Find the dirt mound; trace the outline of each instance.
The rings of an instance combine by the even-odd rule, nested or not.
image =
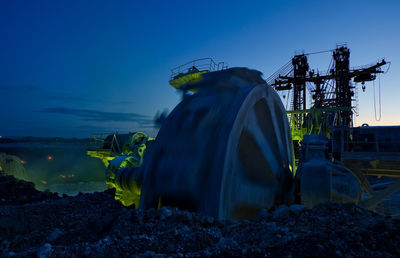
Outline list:
[[[274,211],[262,210],[255,221],[237,221],[228,220],[222,221],[169,207],[164,207],[160,210],[136,210],[125,207],[113,199],[113,191],[109,191],[61,198],[55,195],[36,191],[31,184],[3,175],[0,179],[1,188],[0,217],[0,253],[4,256],[71,256],[112,257],[137,255],[150,256],[164,255],[169,256],[277,256],[344,256],[349,255],[363,257],[400,257],[400,220],[382,216],[350,204],[326,203],[307,211],[302,205],[280,206]]]
[[[0,205],[19,205],[33,203],[46,200],[57,199],[59,198],[56,193],[51,193],[47,191],[41,192],[35,189],[33,183],[19,180],[14,177],[10,175],[5,175],[0,173]]]

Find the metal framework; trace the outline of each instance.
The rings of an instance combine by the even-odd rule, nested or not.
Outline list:
[[[184,75],[188,73],[192,73],[204,71],[210,72],[214,71],[223,70],[227,68],[227,65],[223,62],[216,63],[212,58],[203,58],[199,59],[196,59],[171,69],[171,75],[170,80],[176,79],[177,76],[180,76]]]
[[[306,80],[307,72],[309,68],[306,55],[296,55],[292,60],[292,64],[294,69],[293,82],[293,88],[294,86],[293,95],[293,101],[292,110],[306,110]],[[301,128],[303,122],[306,114],[294,114],[293,122],[293,126],[297,129]]]
[[[290,108],[287,107],[293,134],[295,140],[300,140],[304,134],[309,133],[306,129],[307,128],[306,121],[307,114],[313,113],[312,110],[323,108],[325,114],[330,113],[334,113],[334,119],[331,126],[347,126],[352,127],[353,123],[353,111],[354,107],[352,103],[355,99],[355,87],[351,84],[352,78],[355,83],[361,82],[364,90],[366,81],[371,81],[376,79],[376,74],[383,73],[381,67],[387,63],[384,59],[376,64],[357,68],[350,68],[350,51],[345,44],[343,45],[338,45],[336,49],[308,54],[303,54],[294,56],[291,62],[291,67],[287,64],[266,80],[271,85],[279,92],[287,92],[282,96],[291,102]],[[307,60],[307,56],[313,54],[318,54],[323,52],[332,52],[332,61],[327,72],[321,74],[310,69]],[[312,103],[311,108],[307,109],[307,98],[306,89],[308,86],[312,96]],[[323,119],[318,119],[322,122],[327,122]],[[333,108],[330,110],[325,110],[328,108]]]
[[[171,70],[171,76],[169,81],[170,85],[179,90],[188,91],[184,86],[188,84],[194,83],[199,81],[202,79],[202,75],[206,73],[211,72],[227,69],[227,65],[223,62],[216,63],[212,58],[204,58],[200,59],[197,59],[176,67]],[[196,89],[190,89],[193,91]]]
[[[110,161],[119,155],[122,150],[117,138],[117,133],[93,133],[90,137],[89,142],[87,149],[87,153],[89,156],[101,159],[101,160],[107,168]]]

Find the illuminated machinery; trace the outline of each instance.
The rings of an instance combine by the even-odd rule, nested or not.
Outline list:
[[[272,88],[262,77],[260,72],[245,68],[226,68],[224,64],[219,65],[210,59],[195,60],[172,70],[170,85],[184,92],[182,100],[164,120],[155,140],[151,141],[143,135],[130,141],[129,150],[137,154],[137,146],[147,145],[146,154],[134,159],[133,166],[120,167],[129,155],[115,155],[114,159],[107,153],[100,156],[110,162],[106,180],[110,186],[116,187],[121,199],[125,205],[134,204],[144,209],[173,206],[220,218],[254,218],[261,208],[270,209],[282,204],[301,203],[310,208],[322,201],[353,202],[367,208],[393,215],[397,210],[390,205],[396,204],[396,199],[386,202],[400,187],[400,181],[392,182],[385,181],[384,187],[375,188],[368,177],[372,172],[381,176],[398,175],[395,168],[400,166],[400,140],[398,127],[389,128],[385,138],[380,138],[382,130],[375,127],[352,128],[352,101],[354,89],[349,82],[351,78],[363,82],[374,79],[384,62],[360,69],[348,69],[349,50],[343,45],[333,51],[335,66],[328,74],[310,73],[305,55],[296,56],[287,68],[287,73],[277,73]],[[295,92],[291,110],[287,113],[276,87]],[[306,108],[306,82],[316,82],[313,107]],[[375,149],[366,143],[365,136],[375,143]],[[357,167],[350,167],[346,162],[352,158]],[[378,161],[370,160],[374,154],[381,155]],[[335,85],[327,83],[329,78],[336,81]],[[370,147],[370,155],[362,155]]]
[[[121,201],[121,203],[127,206],[134,204],[138,207],[140,195],[140,186],[138,183],[137,174],[134,169],[141,166],[143,161],[143,156],[147,147],[149,147],[154,139],[141,132],[122,134],[114,133],[102,133],[92,134],[90,138],[87,150],[87,154],[92,157],[100,159],[106,167],[106,182],[109,188],[116,188],[115,198]],[[130,171],[128,177],[126,172]],[[125,168],[131,168],[131,170],[127,169]]]
[[[306,158],[304,152],[310,148],[316,148],[315,142],[319,142],[319,148],[326,145],[326,152],[332,156],[326,156],[327,159],[333,158],[335,163],[341,163],[341,170],[355,175],[367,194],[376,197],[361,201],[365,207],[391,213],[400,213],[400,199],[389,197],[398,191],[400,186],[400,180],[393,184],[393,179],[400,177],[400,126],[369,126],[365,124],[360,127],[353,127],[353,117],[358,114],[357,97],[357,83],[361,83],[362,91],[366,89],[365,82],[374,81],[380,73],[384,73],[381,68],[388,63],[384,60],[371,65],[354,68],[350,68],[350,51],[346,45],[338,45],[336,49],[307,54],[301,54],[294,56],[292,60],[267,79],[267,83],[273,86],[286,104],[286,108],[291,127],[294,147],[297,161],[304,164]],[[333,188],[328,184],[334,176],[329,172],[324,173],[308,168],[309,172],[297,175],[301,178],[302,188],[299,194],[305,199],[315,199],[322,198],[324,190]],[[332,52],[332,60],[326,72],[317,72],[309,67],[307,56],[326,52]],[[311,134],[320,134],[327,138],[326,142],[315,138],[313,144]],[[312,103],[307,107],[307,96],[312,97]],[[350,189],[351,184],[347,183],[342,186]],[[300,164],[299,172],[304,171]],[[375,116],[378,121],[377,114],[375,105]],[[382,202],[386,198],[390,198],[386,202]],[[337,178],[339,173],[335,172]],[[302,142],[305,146],[300,146]],[[378,194],[373,191],[377,190]]]
[[[294,143],[297,149],[304,135],[321,132],[329,138],[333,126],[342,126],[353,127],[353,115],[358,113],[356,104],[357,92],[356,88],[351,81],[353,78],[355,83],[361,83],[363,91],[365,90],[365,82],[375,80],[377,74],[383,73],[381,67],[385,65],[387,61],[383,60],[373,65],[356,68],[350,68],[350,50],[344,45],[338,45],[336,49],[307,54],[300,54],[293,57],[293,59],[272,75],[267,79],[267,83],[273,86],[280,94],[286,104],[286,109],[289,117]],[[326,52],[332,52],[332,60],[326,72],[321,73],[309,68],[307,57],[311,55],[323,53]],[[312,100],[310,107],[307,106],[307,97],[310,93]]]
[[[200,81],[205,73],[223,70],[227,69],[227,65],[223,62],[216,63],[212,58],[203,58],[201,59],[197,59],[176,67],[171,70],[171,77],[169,81],[170,85],[176,89],[181,90],[185,93],[188,91],[194,91],[196,90],[190,86],[195,83]]]
[[[137,197],[140,193],[140,207],[145,209],[163,206],[174,206],[221,218],[233,218],[254,217],[261,207],[269,208],[284,203],[290,202],[290,192],[294,170],[290,130],[283,105],[273,88],[267,85],[258,71],[242,68],[227,69],[223,63],[217,64],[211,59],[199,59],[172,70],[171,85],[184,92],[184,97],[163,122],[155,141],[146,149],[142,166],[138,167],[126,167],[115,170],[108,169],[107,178],[109,185],[114,185],[123,196],[124,204],[137,204]],[[94,155],[111,161],[109,166],[121,163],[115,151],[111,156],[109,144],[106,152],[98,148]],[[179,75],[187,79],[180,80]]]

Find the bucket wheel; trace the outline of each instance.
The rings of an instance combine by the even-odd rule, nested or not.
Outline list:
[[[199,89],[195,94],[185,97],[166,119],[158,134],[153,147],[146,156],[142,167],[144,176],[140,204],[142,208],[158,207],[157,204],[174,206],[199,212],[206,215],[222,218],[231,218],[238,219],[255,217],[259,209],[272,207],[288,200],[292,182],[293,152],[290,130],[285,111],[278,94],[261,78],[260,72],[243,68],[232,68],[230,69],[206,74],[203,80],[196,85]]]

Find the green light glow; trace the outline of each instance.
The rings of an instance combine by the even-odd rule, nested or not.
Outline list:
[[[103,163],[107,166],[106,181],[108,188],[116,188],[115,199],[120,201],[123,205],[128,206],[135,205],[135,207],[139,207],[141,191],[141,186],[137,181],[129,182],[130,189],[122,189],[121,185],[124,185],[117,176],[118,170],[127,167],[136,168],[141,166],[143,162],[143,157],[146,150],[146,142],[155,140],[144,133],[138,132],[131,136],[129,140],[121,144],[122,148],[121,153],[116,153],[109,151],[107,152],[102,148],[87,151],[88,155],[101,159]]]

